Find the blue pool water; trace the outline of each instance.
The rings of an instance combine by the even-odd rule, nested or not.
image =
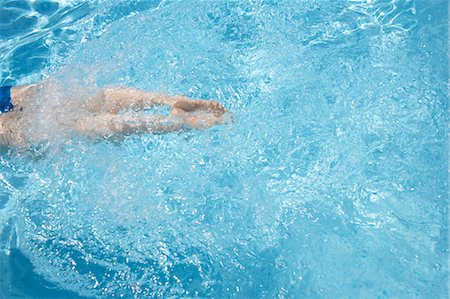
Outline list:
[[[53,139],[26,152],[4,149],[0,152],[0,298],[15,298],[449,298],[448,177],[448,1],[409,0],[339,1],[168,1],[0,1],[0,71],[2,84],[26,84],[53,75],[69,96],[81,89],[110,85],[124,85],[205,99],[216,99],[233,112],[236,122],[231,125],[177,134],[131,136],[121,143]],[[50,93],[44,99],[52,103],[64,102],[66,98]]]

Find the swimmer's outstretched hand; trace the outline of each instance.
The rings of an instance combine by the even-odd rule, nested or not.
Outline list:
[[[225,107],[219,103],[213,100],[192,100],[186,97],[178,96],[175,99],[172,105],[172,110],[170,115],[181,120],[185,126],[195,129],[199,129],[208,128],[216,124],[224,124],[231,121],[231,115]]]

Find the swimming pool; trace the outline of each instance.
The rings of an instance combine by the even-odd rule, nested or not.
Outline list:
[[[0,68],[3,84],[29,83],[51,74],[69,88],[118,84],[205,99],[215,98],[235,114],[235,124],[179,134],[131,136],[119,144],[81,140],[57,141],[22,152],[3,150],[0,156],[0,298],[392,298],[448,298],[448,68],[448,1],[246,1],[137,1],[131,5],[128,1],[0,1]],[[65,100],[50,94],[48,100]]]

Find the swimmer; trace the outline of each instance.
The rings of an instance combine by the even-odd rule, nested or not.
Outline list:
[[[67,96],[57,104],[38,103],[37,98],[42,97],[49,84],[40,83],[31,85],[12,87],[0,87],[0,144],[12,147],[23,146],[44,142],[57,132],[63,137],[68,138],[76,134],[96,139],[120,138],[130,134],[143,133],[153,133],[157,134],[189,129],[205,129],[217,124],[225,124],[230,115],[225,107],[213,100],[193,100],[183,96],[170,96],[165,94],[148,92],[134,88],[112,87],[104,88],[86,96]],[[157,106],[167,106],[170,110],[169,115],[144,113],[144,109],[148,109]]]

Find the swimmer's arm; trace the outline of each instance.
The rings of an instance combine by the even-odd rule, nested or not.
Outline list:
[[[179,96],[170,96],[165,94],[149,92],[133,88],[125,87],[110,87],[103,89],[101,94],[103,102],[104,108],[109,111],[115,111],[131,107],[132,108],[141,109],[150,108],[154,106],[159,105],[173,106],[180,98]]]
[[[170,116],[142,115],[137,117],[129,113],[116,115],[112,114],[103,114],[84,118],[77,122],[74,130],[83,135],[93,138],[107,138],[115,136],[123,136],[140,133],[152,133],[156,134],[167,133],[179,130],[183,128],[184,124],[179,118]]]
[[[91,105],[91,111],[106,111],[115,114],[122,110],[126,110],[130,108],[137,110],[140,110],[159,105],[164,105],[170,107],[174,110],[181,112],[209,111],[221,115],[228,111],[220,104],[213,100],[193,100],[181,95],[173,96],[165,94],[145,91],[133,88],[123,87],[107,87],[88,101]]]

